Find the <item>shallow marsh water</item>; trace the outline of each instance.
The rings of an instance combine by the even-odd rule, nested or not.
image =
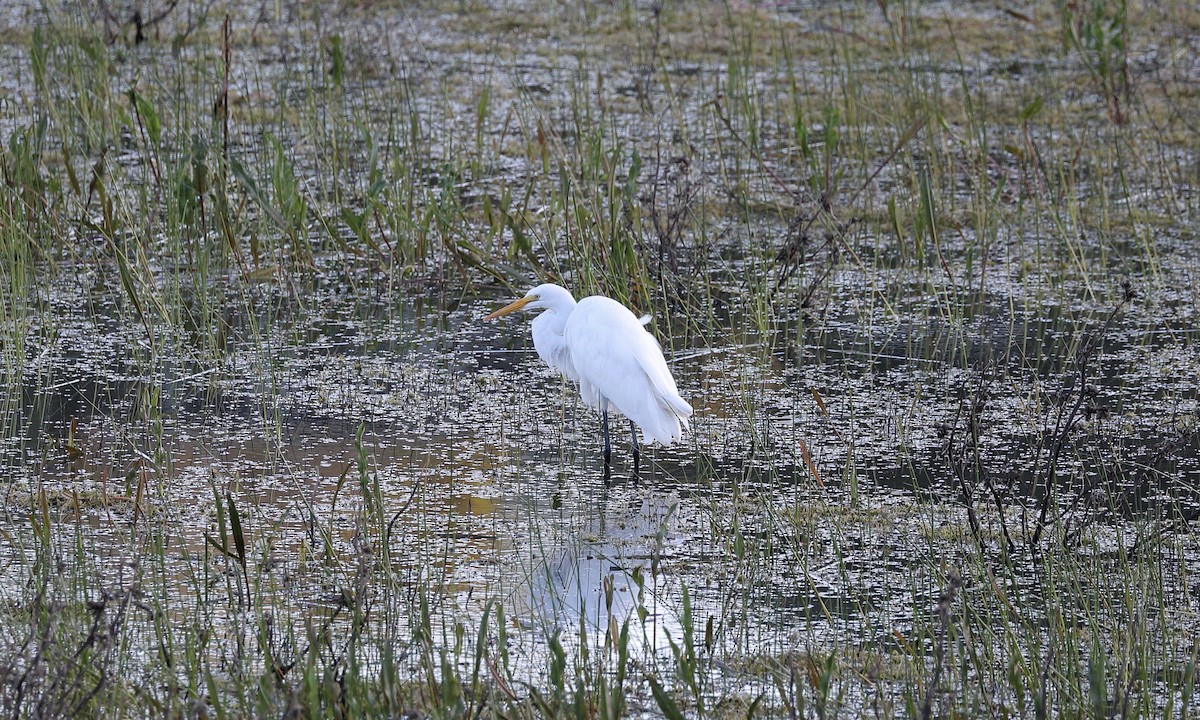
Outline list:
[[[1145,112],[1183,139],[1152,140],[1109,122],[1086,57],[1058,50],[1044,18],[1019,53],[990,37],[991,23],[1032,24],[982,5],[903,7],[903,22],[864,6],[707,7],[673,13],[654,6],[338,8],[286,3],[253,12],[231,8],[232,60],[225,96],[218,15],[193,28],[175,14],[159,40],[140,45],[58,8],[28,7],[12,21],[0,133],[7,141],[6,243],[3,418],[4,651],[25,668],[43,596],[72,609],[135,596],[147,611],[115,632],[129,652],[100,660],[164,688],[182,651],[208,680],[164,695],[209,703],[215,675],[248,713],[269,691],[237,692],[238,677],[271,678],[284,702],[298,681],[272,663],[324,663],[344,673],[359,632],[377,643],[361,651],[362,676],[386,675],[388,647],[409,664],[407,707],[454,714],[420,678],[481,677],[547,692],[562,645],[580,677],[615,676],[617,638],[626,619],[638,679],[628,689],[631,711],[672,713],[647,679],[664,684],[688,712],[823,714],[831,707],[891,716],[936,697],[943,707],[1030,712],[1054,667],[1054,705],[1076,707],[1099,662],[1100,691],[1121,695],[1135,648],[1155,643],[1139,692],[1147,709],[1178,700],[1197,655],[1197,542],[1184,521],[1199,512],[1196,199],[1186,111]],[[546,275],[616,295],[656,316],[651,326],[696,417],[683,444],[651,450],[636,478],[620,431],[611,484],[602,477],[597,417],[532,352],[527,316],[486,324],[480,318]],[[1193,88],[1198,74],[1178,48],[1195,48],[1194,14],[1175,6],[1167,60],[1147,64],[1145,87]],[[1031,541],[1050,453],[1059,464],[1049,541]],[[1053,430],[1077,396],[1088,417],[1060,439]],[[954,464],[971,433],[977,476]],[[958,678],[938,680],[945,652],[962,666]],[[928,115],[918,140],[903,140],[914,115]],[[1084,378],[1077,370],[1090,342],[1101,343]],[[165,139],[149,141],[154,107]],[[20,153],[44,146],[29,172]],[[38,61],[59,71],[37,84]],[[422,647],[448,662],[430,670]]]
[[[859,317],[830,315],[817,327],[773,338],[705,335],[703,345],[664,338],[679,385],[697,408],[691,433],[679,447],[652,449],[635,479],[624,441],[615,444],[612,483],[602,478],[597,417],[532,352],[527,318],[481,322],[507,295],[461,301],[433,296],[416,302],[374,289],[357,293],[335,285],[311,289],[305,301],[260,299],[272,315],[262,336],[239,342],[246,325],[231,310],[229,338],[219,360],[187,361],[189,338],[155,339],[180,349],[145,353],[145,330],[107,314],[117,300],[94,292],[84,307],[65,302],[27,333],[25,381],[8,403],[6,521],[14,530],[46,503],[62,549],[80,543],[101,587],[136,576],[148,542],[162,545],[166,606],[181,619],[202,617],[219,633],[240,609],[215,589],[237,569],[214,554],[215,513],[227,492],[235,499],[256,557],[258,601],[288,609],[293,624],[324,617],[345,602],[342,585],[363,561],[362,508],[375,484],[388,520],[384,554],[392,576],[413,587],[431,583],[442,628],[473,622],[491,599],[505,603],[517,667],[537,678],[549,637],[578,635],[581,617],[592,641],[643,610],[633,645],[662,660],[683,636],[681,593],[687,587],[693,616],[717,665],[714,696],[769,689],[753,660],[832,647],[895,651],[943,591],[930,558],[950,567],[969,545],[936,428],[954,419],[980,374],[959,368],[962,353],[998,356],[1009,369],[992,402],[1003,417],[987,450],[1019,472],[1040,421],[1029,396],[1063,370],[1056,360],[1079,331],[1069,312],[1047,307],[1029,315],[984,309],[955,326],[937,319],[865,327]],[[1195,415],[1195,355],[1175,343],[1188,327],[1141,327],[1127,318],[1108,333],[1102,394],[1121,409],[1098,431],[1122,438],[1105,451],[1137,454]],[[1112,534],[1096,532],[1091,552],[1110,557],[1138,528],[1117,523]],[[1170,487],[1139,491],[1147,504],[1160,499],[1186,513],[1195,503]],[[1175,456],[1163,479],[1195,477],[1195,447]],[[1189,572],[1163,567],[1163,592],[1195,582]],[[799,449],[803,441],[825,486],[817,487]],[[51,297],[68,296],[78,279],[63,279]],[[8,555],[9,576],[27,561]]]

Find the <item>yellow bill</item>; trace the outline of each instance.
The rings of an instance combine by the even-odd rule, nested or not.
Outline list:
[[[536,295],[529,295],[517,300],[490,314],[485,316],[484,320],[492,320],[519,310],[529,303],[537,299]]]

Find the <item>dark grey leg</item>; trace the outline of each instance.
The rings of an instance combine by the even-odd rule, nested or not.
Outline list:
[[[630,419],[632,450],[634,465],[634,472],[637,473],[639,466],[640,450],[637,435],[637,430],[634,422]]]
[[[604,448],[604,460],[606,472],[610,464],[611,454],[607,408],[606,407],[607,403],[602,400],[602,417]]]

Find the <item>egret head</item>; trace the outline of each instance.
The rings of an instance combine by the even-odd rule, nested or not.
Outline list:
[[[547,283],[535,287],[529,290],[525,296],[486,316],[484,320],[491,320],[514,312],[523,309],[544,309],[553,311],[558,310],[569,312],[576,303],[570,292],[558,285]]]

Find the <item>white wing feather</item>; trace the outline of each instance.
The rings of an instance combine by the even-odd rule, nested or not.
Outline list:
[[[634,422],[642,430],[643,441],[670,444],[680,438],[692,411],[691,406],[681,398],[656,340],[643,328],[643,321],[619,303],[608,298],[593,296],[580,301],[567,320],[564,335],[572,366],[578,376],[582,401],[597,408],[602,400]]]

